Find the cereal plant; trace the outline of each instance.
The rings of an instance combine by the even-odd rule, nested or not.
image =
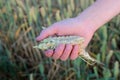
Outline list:
[[[50,58],[45,57],[43,52],[39,49],[35,49],[32,47],[39,44],[35,39],[39,34],[42,29],[43,25],[44,26],[48,27],[49,26],[55,22],[68,18],[74,17],[76,16],[93,3],[94,3],[95,0],[0,0],[0,80],[119,80],[120,78],[120,15],[117,16],[110,21],[104,25],[97,31],[96,32],[87,48],[87,50],[92,57],[105,64],[103,65],[105,66],[95,65],[91,66],[79,58],[73,61],[69,60],[62,62],[64,61],[58,60],[54,60]]]

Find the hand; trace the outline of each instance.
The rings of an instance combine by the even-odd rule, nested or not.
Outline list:
[[[69,19],[68,19],[58,22],[55,23],[46,29],[42,31],[38,37],[35,39],[38,41],[40,41],[45,38],[49,36],[55,35],[56,34],[60,36],[65,35],[75,35],[80,36],[85,38],[85,42],[84,42],[83,46],[85,49],[91,39],[95,31],[91,28],[93,27],[88,26],[90,25],[85,22],[83,23],[81,19],[81,21],[77,18],[71,18]],[[71,44],[63,45],[65,44],[61,44],[53,51],[54,50],[49,50],[45,51],[45,55],[48,57],[52,57],[54,59],[60,59],[64,61],[68,59],[69,57],[72,60],[76,59],[79,55],[78,56],[79,47],[81,46],[77,45],[72,46]]]

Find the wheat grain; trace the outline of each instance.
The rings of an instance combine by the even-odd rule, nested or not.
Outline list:
[[[33,48],[37,48],[43,51],[50,49],[54,49],[60,44],[68,44],[77,45],[75,44],[80,45],[79,53],[79,57],[86,62],[91,65],[95,64],[96,63],[103,64],[93,58],[87,53],[89,52],[86,52],[84,48],[83,49],[82,45],[84,42],[84,38],[79,36],[62,36],[60,37],[49,37],[41,41],[39,45],[38,46],[34,46]]]

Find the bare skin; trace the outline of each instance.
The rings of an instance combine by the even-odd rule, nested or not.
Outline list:
[[[115,16],[120,13],[120,0],[97,0],[94,4],[89,7],[80,14],[77,17],[68,19],[58,22],[57,22],[50,26],[46,29],[41,32],[40,35],[35,39],[38,41],[40,41],[49,36],[55,35],[56,34],[61,36],[62,35],[77,35],[85,38],[85,41],[83,45],[85,49],[86,48],[95,32],[97,30],[103,25],[110,20]],[[64,61],[68,59],[69,57],[72,60],[76,59],[78,57],[78,53],[79,49],[80,46],[76,45],[73,46],[69,44],[67,45],[61,44],[53,51],[54,50],[49,50],[45,51],[45,55],[48,57],[52,57],[54,59],[60,59]]]

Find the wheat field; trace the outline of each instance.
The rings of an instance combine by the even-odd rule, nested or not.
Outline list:
[[[120,15],[117,16],[107,23],[100,28],[94,35],[90,43],[87,48],[87,50],[90,54],[92,56],[105,64],[105,66],[101,66],[97,65],[91,66],[89,65],[79,58],[73,61],[72,61],[68,59],[68,60],[64,62],[59,60],[54,60],[50,58],[45,57],[43,52],[37,49],[35,49],[31,46],[38,44],[35,39],[39,34],[42,29],[42,25],[47,27],[56,22],[64,19],[74,17],[76,16],[89,6],[94,3],[95,0],[0,0],[0,80],[119,80],[120,78]]]

